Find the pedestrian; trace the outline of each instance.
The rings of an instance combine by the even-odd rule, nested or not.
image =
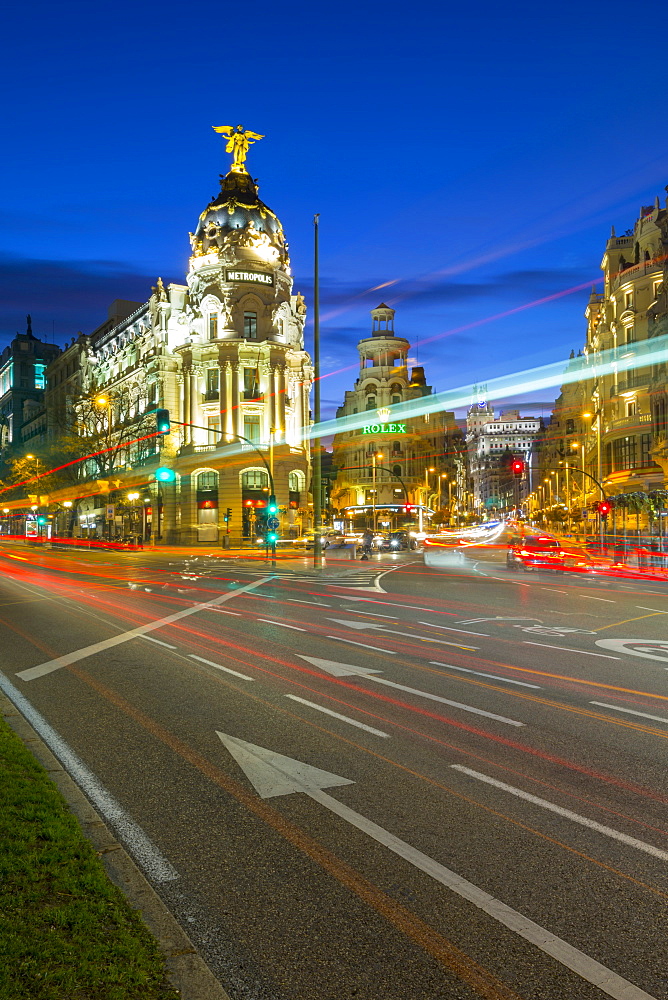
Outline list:
[[[371,531],[368,529],[363,533],[362,540],[362,549],[363,551],[362,560],[367,560],[372,551],[373,535]]]

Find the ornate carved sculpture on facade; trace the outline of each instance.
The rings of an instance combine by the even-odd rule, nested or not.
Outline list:
[[[226,145],[226,152],[233,154],[232,171],[240,173],[247,173],[244,165],[250,145],[265,137],[251,131],[244,131],[242,124],[235,127],[229,126],[213,127],[213,130],[224,135],[229,139]]]

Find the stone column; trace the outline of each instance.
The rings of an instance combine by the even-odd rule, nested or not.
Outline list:
[[[237,363],[233,365],[232,380],[232,410],[233,408],[232,422],[233,434],[236,435],[240,433],[243,434],[243,428],[241,418],[241,413],[239,404],[243,388],[241,382],[243,375],[243,371],[242,366]]]
[[[224,429],[229,436],[234,436],[234,414],[233,369],[231,364],[228,360],[225,365],[224,375],[225,383],[225,400]]]
[[[197,424],[197,413],[198,409],[197,404],[198,400],[197,383],[197,373],[191,369],[189,376],[190,387],[189,410],[189,420],[191,424]],[[191,443],[197,439],[198,435],[196,431],[191,431]]]
[[[179,500],[181,511],[181,522],[179,544],[192,545],[197,541],[197,514],[196,497],[194,477],[188,475],[180,476],[180,489]]]
[[[176,482],[165,482],[161,484],[160,489],[162,496],[163,509],[162,526],[162,540],[163,544],[171,545],[176,544],[177,539],[176,524]]]
[[[190,375],[189,371],[185,371],[183,377],[183,414],[181,419],[184,421],[183,435],[184,445],[189,445],[192,440],[192,433],[188,423],[190,419]]]

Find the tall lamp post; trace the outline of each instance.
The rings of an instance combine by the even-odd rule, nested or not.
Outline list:
[[[372,520],[374,537],[377,531],[377,507],[376,503],[377,495],[377,489],[376,484],[377,480],[376,475],[376,461],[384,459],[383,452],[374,453],[372,459],[372,493],[373,497],[372,504]]]
[[[423,532],[423,515],[427,505],[429,485],[429,473],[434,472],[435,468],[433,467],[425,468],[425,470],[424,500],[419,509],[419,526],[418,531]]]
[[[107,416],[107,422],[106,445],[107,449],[111,449],[111,426],[112,422],[111,403],[111,399],[109,395],[101,395],[93,399],[96,405],[106,408]],[[106,523],[108,535],[108,539],[111,540],[113,531],[113,526],[114,522],[111,520],[107,520]],[[158,511],[158,526],[160,524]],[[108,457],[107,461],[111,460]]]

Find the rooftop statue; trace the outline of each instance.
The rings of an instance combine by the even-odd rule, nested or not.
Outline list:
[[[233,154],[232,172],[247,173],[244,165],[250,145],[263,138],[263,136],[248,130],[244,131],[242,124],[235,127],[229,126],[212,127],[215,131],[224,135],[229,139],[226,146],[226,152]]]

